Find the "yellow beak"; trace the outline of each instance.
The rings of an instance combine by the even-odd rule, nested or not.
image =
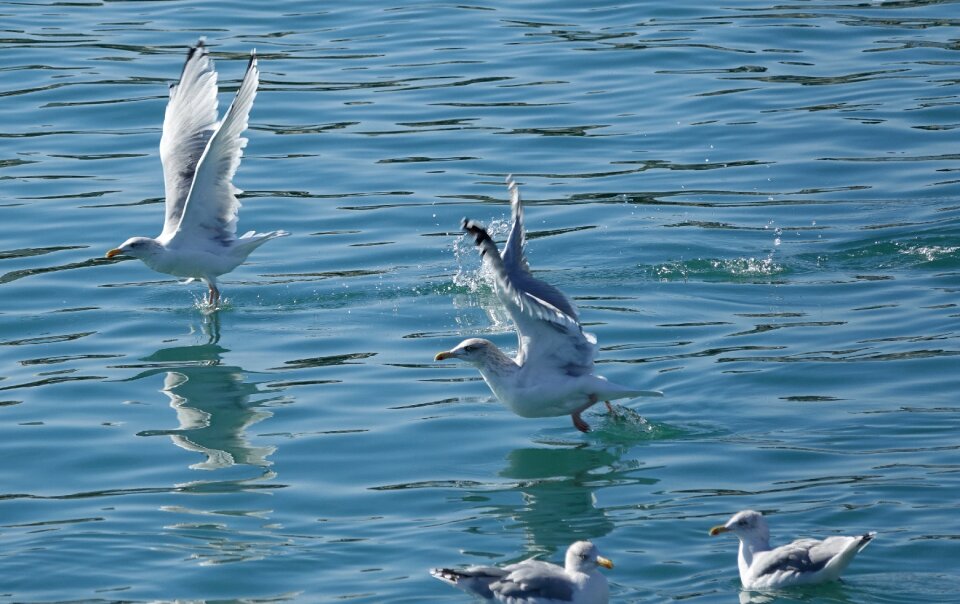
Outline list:
[[[434,358],[435,361],[442,361],[453,357],[453,355],[448,351],[444,351],[436,354]]]
[[[722,525],[712,527],[709,531],[709,536],[715,536],[722,533],[730,532],[731,530]]]
[[[115,256],[122,254],[122,250],[115,248],[106,252],[105,257],[108,258],[112,258]]]
[[[597,563],[602,566],[608,569],[613,569],[614,565],[612,561],[602,556],[597,556]]]

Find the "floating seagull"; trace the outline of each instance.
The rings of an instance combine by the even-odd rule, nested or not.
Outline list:
[[[774,589],[797,585],[804,585],[837,580],[842,572],[852,560],[875,536],[876,532],[869,532],[861,536],[835,536],[823,540],[803,539],[772,549],[769,543],[769,527],[761,513],[749,509],[737,513],[724,525],[714,526],[709,532],[711,536],[732,531],[740,541],[738,564],[742,585],[747,589]]]
[[[497,295],[511,316],[518,334],[519,348],[514,360],[508,357],[489,340],[475,338],[467,339],[451,350],[438,353],[434,360],[459,359],[475,366],[498,399],[521,417],[550,417],[570,414],[575,427],[584,433],[590,429],[580,414],[602,399],[611,412],[610,400],[643,396],[662,396],[661,392],[636,390],[615,384],[593,373],[596,350],[596,336],[583,332],[575,305],[559,290],[533,276],[526,257],[522,206],[518,187],[510,175],[506,180],[511,194],[512,225],[502,258],[497,246],[483,227],[468,219],[463,219],[462,228],[474,238],[481,255],[493,270]]]
[[[218,121],[217,74],[202,37],[189,52],[178,84],[171,85],[160,145],[165,185],[165,221],[162,233],[157,238],[133,237],[105,254],[108,259],[121,254],[138,258],[155,271],[193,280],[200,279],[209,286],[209,304],[216,305],[220,296],[215,278],[236,269],[254,249],[270,239],[287,235],[283,230],[257,234],[252,230],[237,239],[236,234],[237,217],[240,204],[236,197],[240,191],[231,182],[238,167],[247,139],[240,136],[248,126],[248,116],[255,97],[259,81],[256,53],[252,52],[245,75],[234,100],[222,121]]]
[[[564,567],[541,561],[530,559],[503,567],[473,566],[458,570],[442,568],[430,570],[431,575],[444,582],[487,600],[517,604],[608,604],[609,594],[607,580],[598,570],[598,566],[613,569],[613,563],[599,554],[597,547],[589,541],[579,541],[568,547]]]

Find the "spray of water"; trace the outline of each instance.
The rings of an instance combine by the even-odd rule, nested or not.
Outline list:
[[[509,316],[497,298],[494,290],[495,282],[493,272],[481,259],[472,240],[465,235],[455,240],[453,248],[457,269],[452,280],[456,288],[453,298],[454,308],[461,309],[480,308],[485,312],[491,324],[491,328],[483,330],[496,333],[512,329],[512,324]],[[498,219],[487,224],[487,230],[495,240],[501,240],[507,236],[510,225],[507,219]],[[458,313],[457,322],[460,327],[467,330],[475,330],[477,326],[471,323],[464,313]]]

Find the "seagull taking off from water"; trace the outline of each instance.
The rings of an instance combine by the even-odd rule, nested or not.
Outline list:
[[[526,256],[522,206],[518,187],[511,177],[506,180],[511,195],[512,224],[502,256],[494,241],[483,227],[468,219],[463,220],[462,229],[473,237],[483,259],[491,268],[495,277],[495,291],[512,319],[518,334],[519,346],[516,357],[511,359],[489,340],[474,338],[467,339],[451,350],[438,353],[434,360],[459,359],[475,366],[497,398],[518,415],[524,417],[546,417],[571,415],[574,426],[584,433],[590,429],[580,414],[602,399],[611,411],[610,400],[643,396],[662,396],[661,392],[637,390],[615,384],[593,373],[597,338],[582,329],[576,307],[560,290],[532,276]]]
[[[738,560],[739,573],[744,588],[762,590],[835,581],[857,554],[869,544],[875,536],[876,532],[869,532],[861,536],[834,536],[821,541],[814,539],[800,539],[772,549],[769,543],[769,527],[761,513],[750,510],[743,510],[731,517],[726,524],[713,527],[709,532],[711,536],[729,532],[735,533],[740,542]]]
[[[244,262],[251,252],[268,240],[289,234],[283,231],[260,233],[250,231],[238,238],[236,234],[237,216],[240,205],[232,181],[247,142],[241,135],[246,128],[259,81],[256,53],[252,51],[246,72],[235,98],[222,121],[218,121],[217,74],[202,37],[189,51],[179,82],[170,87],[160,146],[165,185],[165,220],[162,233],[156,238],[133,237],[106,253],[107,259],[121,254],[138,258],[155,271],[193,280],[200,279],[209,286],[209,304],[216,305],[220,297],[216,278],[231,271]]]
[[[459,570],[443,568],[430,570],[431,575],[440,580],[486,600],[515,604],[607,604],[609,600],[608,584],[606,578],[599,572],[598,567],[613,568],[613,563],[599,554],[595,545],[587,541],[580,541],[571,545],[567,550],[564,567],[541,561],[530,559],[503,567],[483,566],[474,566]]]

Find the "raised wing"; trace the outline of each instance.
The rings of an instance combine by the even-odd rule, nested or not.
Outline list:
[[[197,166],[193,181],[175,238],[181,233],[226,244],[235,239],[237,215],[240,205],[235,194],[241,192],[233,186],[232,179],[239,165],[247,139],[241,136],[248,124],[248,118],[256,93],[259,81],[259,72],[255,53],[252,53],[245,75],[235,98],[219,126],[210,139]]]
[[[523,291],[537,299],[544,301],[575,321],[579,321],[578,311],[575,306],[560,290],[541,280],[535,278],[530,271],[528,261],[525,255],[525,233],[523,207],[518,186],[511,175],[506,180],[511,196],[511,206],[512,220],[511,229],[506,242],[502,258],[505,269],[509,273],[516,284],[522,286]]]
[[[525,232],[522,203],[518,186],[511,174],[506,177],[506,183],[511,196],[511,207],[512,219],[511,228],[502,254],[504,265],[513,271],[529,271],[529,264],[525,254]]]
[[[561,567],[541,561],[529,560],[504,568],[512,572],[505,577],[490,585],[490,591],[497,596],[501,601],[521,603],[528,602],[534,603],[549,602],[573,602],[576,587]]]
[[[170,237],[178,228],[198,163],[217,126],[217,75],[202,38],[189,50],[179,82],[170,86],[168,104],[166,109],[160,146],[160,155],[163,167],[165,186],[165,221],[161,237]]]
[[[482,257],[489,263],[495,276],[497,293],[514,322],[518,332],[519,346],[517,362],[521,365],[535,363],[560,369],[571,375],[583,375],[592,371],[596,340],[593,336],[582,331],[575,306],[562,292],[532,275],[523,252],[523,227],[522,208],[517,187],[511,180],[513,224],[507,244],[508,254],[504,259],[486,229],[472,221],[464,219],[462,228],[473,237]]]

